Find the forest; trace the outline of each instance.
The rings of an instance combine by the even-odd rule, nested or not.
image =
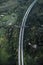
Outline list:
[[[27,10],[30,5],[34,0],[0,0],[0,65],[18,65],[18,52],[19,38],[20,30],[22,22],[22,20]],[[28,17],[26,21],[26,26],[24,32],[23,46],[24,56],[23,54],[24,58],[24,65],[43,65],[43,0],[38,0],[36,4],[34,6],[30,13],[29,13]]]

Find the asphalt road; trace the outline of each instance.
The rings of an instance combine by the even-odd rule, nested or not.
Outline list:
[[[25,23],[26,23],[27,18],[32,8],[32,9],[36,2],[37,2],[37,0],[34,0],[27,10],[23,18],[23,20],[22,20],[21,29],[20,29],[20,35],[19,36],[18,62],[19,64],[18,65],[21,65],[21,62],[22,62],[22,65],[24,65],[24,61],[23,61],[23,36],[24,36],[24,30],[25,28],[24,27],[25,27]],[[21,51],[21,55],[20,55],[20,51]],[[20,57],[21,57],[21,61],[20,61]],[[20,50],[20,49],[22,49]],[[24,26],[24,27],[23,26]],[[21,47],[21,48],[20,47]]]

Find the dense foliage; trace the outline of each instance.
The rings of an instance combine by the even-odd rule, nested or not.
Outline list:
[[[18,48],[19,34],[20,28],[15,27],[15,25],[20,26],[21,26],[22,20],[25,13],[27,9],[33,0],[0,0],[0,65],[18,65]],[[24,33],[25,31],[24,38],[24,49],[23,47],[24,51],[24,64],[27,65],[37,65],[42,63],[43,59],[43,6],[42,8],[43,4],[43,1],[41,0],[42,1],[38,1],[36,5],[34,6],[32,11],[30,13],[27,19],[26,26],[29,26],[28,28],[26,27]],[[32,48],[35,46],[33,45],[38,45],[34,47],[36,47],[37,48]],[[32,43],[31,44],[31,45],[28,44]]]

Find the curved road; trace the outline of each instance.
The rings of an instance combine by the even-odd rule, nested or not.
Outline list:
[[[22,61],[22,65],[23,65],[24,65],[23,56],[23,39],[25,26],[26,21],[29,14],[31,10],[37,1],[38,0],[34,0],[27,10],[23,18],[20,31],[19,38],[19,42],[18,55],[18,65],[21,65],[21,63]]]

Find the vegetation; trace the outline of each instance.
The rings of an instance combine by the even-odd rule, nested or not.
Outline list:
[[[21,26],[22,20],[25,13],[28,7],[31,3],[33,0],[0,0],[0,65],[18,65],[18,48],[19,34],[20,28],[15,27],[15,25],[20,26]],[[27,19],[26,26],[29,26],[28,28],[26,27],[24,33],[25,31],[24,38],[24,64],[27,65],[38,65],[39,63],[39,61],[41,65],[42,62],[40,62],[42,60],[43,61],[42,57],[43,59],[43,6],[42,8],[43,4],[43,1],[41,0],[42,1],[38,1],[36,5],[34,6],[32,11],[30,13]],[[34,46],[34,45],[36,45],[35,49]],[[29,45],[30,42],[31,45]]]

